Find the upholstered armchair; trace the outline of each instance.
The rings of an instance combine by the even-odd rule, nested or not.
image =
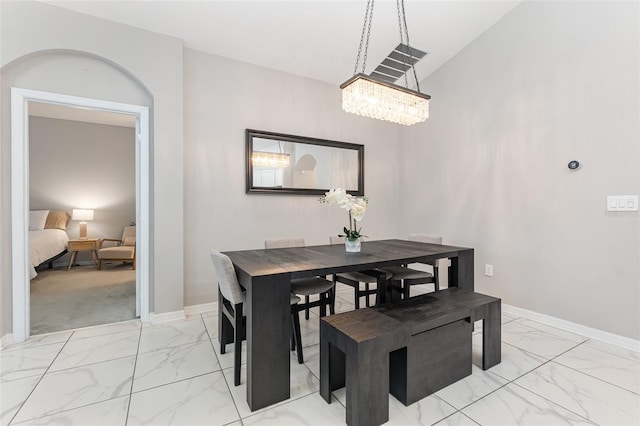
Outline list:
[[[99,241],[97,253],[98,263],[98,270],[101,270],[103,261],[128,262],[132,262],[132,269],[136,269],[136,230],[135,226],[128,226],[124,228],[121,239],[112,239],[106,238]]]

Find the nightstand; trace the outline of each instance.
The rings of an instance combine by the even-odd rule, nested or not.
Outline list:
[[[97,253],[98,243],[99,239],[95,238],[89,238],[85,239],[72,239],[68,241],[68,250],[71,254],[68,266],[68,270],[70,270],[74,263],[76,259],[78,252],[87,251],[91,251],[93,259],[95,264],[97,264]]]

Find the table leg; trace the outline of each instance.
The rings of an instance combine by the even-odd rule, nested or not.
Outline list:
[[[290,274],[277,275],[258,277],[253,277],[250,283],[242,283],[247,290],[246,295],[247,313],[246,317],[247,333],[247,401],[250,409],[254,411],[290,398],[290,361],[289,346],[291,334],[290,293]]]
[[[469,250],[460,251],[457,257],[451,258],[451,266],[449,270],[449,287],[457,287],[474,292],[474,249],[467,249]]]
[[[73,251],[70,256],[68,267],[67,271],[68,270],[69,271],[73,265],[76,259],[78,251]]]
[[[376,270],[372,270],[368,271],[365,271],[366,274],[376,277],[377,281],[376,296],[376,307],[387,302],[387,286],[388,282],[386,278],[386,274]]]

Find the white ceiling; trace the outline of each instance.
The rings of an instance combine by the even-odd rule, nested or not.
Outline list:
[[[91,15],[183,39],[186,47],[338,85],[352,76],[365,12],[366,0],[284,1],[255,0],[217,1],[63,1],[55,0],[48,3]],[[425,78],[519,4],[520,0],[483,1],[429,0],[405,0],[405,6],[411,46],[430,53],[416,65],[419,80]],[[370,73],[391,51],[400,41],[395,0],[377,0],[375,8],[366,73]]]

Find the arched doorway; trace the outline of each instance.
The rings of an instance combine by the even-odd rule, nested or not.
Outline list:
[[[139,249],[136,273],[136,296],[139,315],[144,322],[149,316],[149,226],[150,217],[149,204],[150,168],[150,136],[149,107],[129,104],[12,87],[11,91],[11,149],[12,153],[11,162],[12,259],[13,341],[18,342],[25,340],[29,335],[30,312],[29,295],[29,266],[28,239],[27,235],[29,203],[28,196],[28,174],[29,162],[28,139],[28,105],[29,101],[50,103],[134,115],[136,120],[136,223],[136,239]]]

